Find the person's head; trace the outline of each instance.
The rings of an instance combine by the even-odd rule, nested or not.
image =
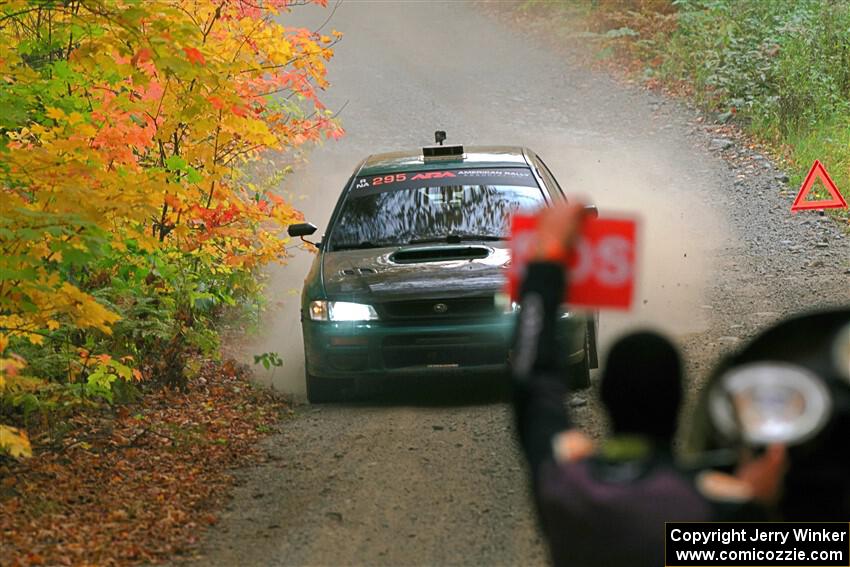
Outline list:
[[[655,333],[643,331],[629,334],[616,341],[609,352],[601,381],[601,399],[609,414],[614,434],[635,434],[649,436],[660,442],[670,442],[675,433],[679,408],[682,396],[682,370],[680,356],[675,346],[667,339]]]

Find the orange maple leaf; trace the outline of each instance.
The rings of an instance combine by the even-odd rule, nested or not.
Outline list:
[[[203,55],[197,48],[189,47],[184,47],[183,50],[187,57],[190,62],[200,65],[205,65],[205,59]]]
[[[212,95],[207,98],[208,102],[215,108],[218,110],[222,110],[225,106],[225,102],[218,96]]]
[[[152,58],[153,52],[148,48],[141,48],[131,59],[131,65],[135,66],[141,63],[144,63]]]

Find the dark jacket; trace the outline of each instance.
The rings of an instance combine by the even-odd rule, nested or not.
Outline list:
[[[565,287],[565,275],[561,264],[536,263],[529,266],[520,295],[521,308],[514,344],[513,385],[516,426],[521,445],[529,464],[541,525],[549,544],[553,562],[557,565],[582,566],[656,566],[664,564],[664,523],[668,521],[705,521],[749,518],[749,505],[711,500],[698,487],[697,476],[678,467],[667,447],[658,447],[646,439],[614,439],[593,457],[579,460],[556,458],[553,442],[559,434],[573,428],[565,403],[566,387],[554,330]],[[606,450],[618,446],[630,446],[632,450]]]

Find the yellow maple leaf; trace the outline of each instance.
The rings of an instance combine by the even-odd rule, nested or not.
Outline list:
[[[51,107],[46,110],[46,116],[52,119],[56,120],[60,120],[65,118],[65,112],[60,109],[53,107]]]
[[[6,452],[14,458],[31,457],[32,453],[30,442],[25,432],[9,426],[0,425],[0,451]]]

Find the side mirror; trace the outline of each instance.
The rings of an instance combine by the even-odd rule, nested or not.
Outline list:
[[[598,218],[599,214],[599,213],[598,209],[596,205],[586,205],[585,210],[590,218]]]
[[[290,237],[302,237],[311,235],[316,232],[317,228],[316,226],[310,223],[300,223],[289,225],[287,231]]]

